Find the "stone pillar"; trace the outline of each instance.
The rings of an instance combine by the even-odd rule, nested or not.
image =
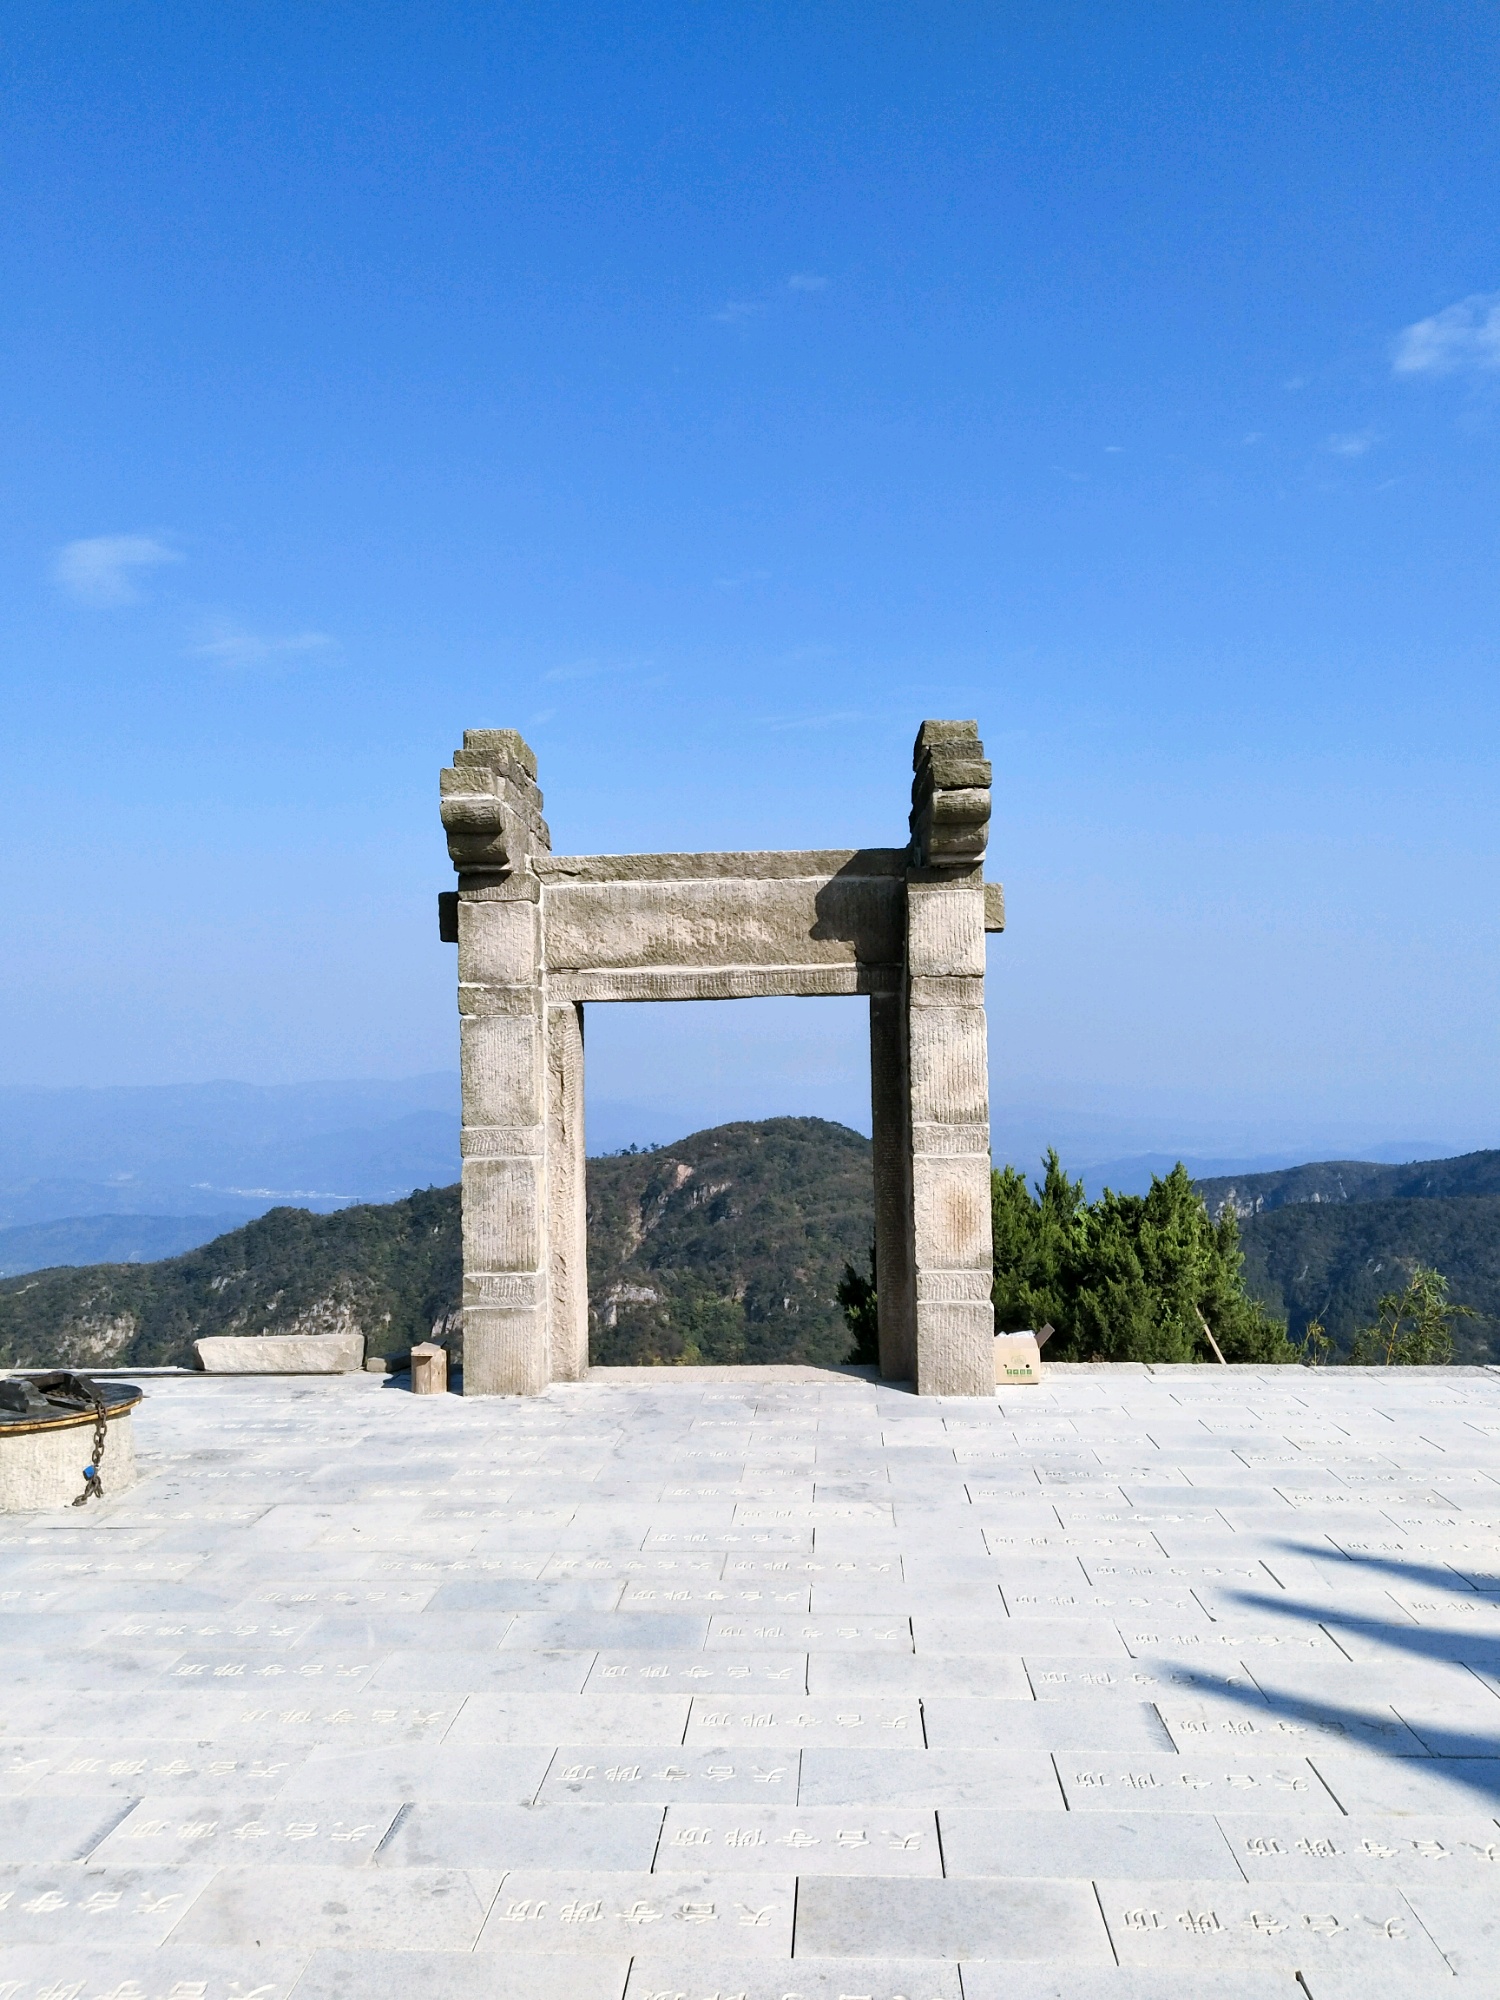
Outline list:
[[[544,1058],[540,997],[537,884],[527,875],[501,887],[459,892],[459,926],[462,1102],[462,1193],[464,1364],[465,1394],[537,1393],[550,1380]]]
[[[881,1375],[887,1379],[910,1380],[915,1375],[917,1323],[913,1231],[912,1164],[910,1113],[911,1104],[905,996],[898,985],[895,991],[871,993],[870,1023],[876,1274]]]
[[[457,914],[461,1032],[464,1394],[538,1393],[550,1380],[546,1034],[542,1006],[540,884],[527,858],[549,846],[531,752],[514,731],[466,732],[464,746],[443,776],[443,819],[459,880]]]
[[[990,773],[974,723],[926,722],[919,733],[914,753],[913,862],[907,881],[906,992],[911,1133],[912,1231],[915,1270],[916,1380],[919,1394],[994,1396],[991,1217],[984,970],[985,905],[982,860],[987,835]]]
[[[547,1171],[549,1262],[550,1362],[552,1380],[583,1380],[588,1370],[587,1212],[584,1116],[584,1031],[582,1003],[569,1001],[547,1004]]]

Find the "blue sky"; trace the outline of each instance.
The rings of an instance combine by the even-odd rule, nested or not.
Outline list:
[[[435,777],[465,726],[520,726],[536,747],[558,849],[793,846],[901,840],[911,735],[923,715],[977,716],[997,771],[992,871],[1006,881],[1013,928],[992,954],[992,1073],[998,1116],[1116,1119],[1127,1143],[1225,1152],[1396,1142],[1497,1144],[1496,526],[1500,484],[1500,133],[1494,115],[1500,16],[1480,6],[1170,6],[32,6],[19,0],[5,40],[0,532],[0,1082],[84,1083],[407,1075],[453,1064],[452,968],[431,913],[447,875]],[[591,1090],[639,1120],[783,1109],[860,1117],[864,1055],[857,1007],[593,1011]]]

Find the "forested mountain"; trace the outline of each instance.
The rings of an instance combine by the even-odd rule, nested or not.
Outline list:
[[[847,1128],[814,1118],[723,1125],[651,1151],[594,1159],[588,1165],[592,1356],[597,1362],[842,1361],[851,1341],[834,1295],[846,1260],[865,1270],[872,1229],[869,1141]],[[449,1186],[325,1215],[284,1207],[186,1254],[149,1263],[58,1268],[0,1280],[0,1365],[187,1363],[200,1334],[359,1329],[373,1353],[397,1353],[430,1336],[457,1347],[460,1262],[458,1189]],[[1298,1338],[1310,1317],[1319,1317],[1342,1351],[1415,1262],[1445,1273],[1454,1299],[1480,1315],[1455,1327],[1459,1359],[1500,1359],[1500,1151],[1402,1167],[1340,1162],[1200,1186],[1214,1209],[1235,1198],[1249,1289]]]
[[[1336,1160],[1252,1175],[1196,1181],[1212,1216],[1231,1208],[1240,1219],[1247,1286],[1298,1340],[1310,1318],[1319,1319],[1342,1353],[1356,1332],[1374,1323],[1379,1296],[1401,1288],[1413,1264],[1436,1268],[1448,1278],[1453,1303],[1470,1307],[1477,1317],[1455,1321],[1454,1333],[1459,1361],[1500,1361],[1500,1149],[1398,1165]]]
[[[843,1361],[851,1340],[834,1294],[846,1260],[864,1268],[874,1227],[870,1140],[841,1125],[814,1118],[781,1118],[720,1126],[653,1152],[591,1160],[588,1165],[591,1353],[597,1363],[697,1360],[706,1362]]]
[[[425,1190],[396,1203],[352,1207],[326,1215],[283,1207],[182,1256],[149,1263],[54,1268],[0,1281],[0,1365],[191,1365],[193,1338],[206,1334],[364,1332],[371,1353],[402,1350],[448,1328],[458,1302],[461,1278],[458,1189]]]
[[[834,1293],[845,1259],[864,1261],[872,1231],[870,1142],[847,1128],[818,1119],[777,1119],[713,1128],[668,1147],[589,1161],[591,1345],[600,1362],[842,1360],[850,1343]],[[0,1281],[0,1365],[190,1363],[191,1341],[204,1334],[360,1330],[371,1353],[394,1353],[433,1336],[456,1347],[461,1271],[458,1189],[420,1191],[397,1203],[351,1207],[326,1216],[284,1207],[184,1255],[152,1263],[52,1269]]]
[[[1195,1184],[1214,1217],[1229,1203],[1241,1219],[1297,1204],[1323,1205],[1398,1200],[1500,1195],[1500,1150],[1489,1150],[1448,1158],[1393,1165],[1356,1161],[1329,1161],[1256,1174],[1198,1179]]]
[[[1247,1218],[1240,1224],[1247,1286],[1278,1317],[1285,1317],[1293,1340],[1300,1338],[1310,1317],[1320,1319],[1342,1353],[1356,1331],[1374,1324],[1378,1297],[1401,1288],[1412,1264],[1434,1267],[1448,1277],[1453,1303],[1470,1307],[1479,1316],[1454,1321],[1455,1357],[1462,1362],[1500,1361],[1500,1194],[1349,1201],[1343,1204],[1299,1202]],[[1492,1153],[1470,1156],[1484,1162],[1500,1159]]]

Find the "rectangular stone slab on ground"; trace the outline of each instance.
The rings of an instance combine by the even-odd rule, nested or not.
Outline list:
[[[369,1376],[158,1381],[136,1417],[143,1480],[59,1529],[43,1515],[0,1522],[0,1666],[12,1687],[0,1728],[0,1994],[20,2000],[203,1988],[205,2000],[522,2000],[600,2000],[745,1992],[749,2000],[1195,2000],[1207,1984],[1223,2000],[1483,1991],[1500,1928],[1500,1755],[1500,1710],[1458,1565],[1406,1541],[1354,1561],[1271,1490],[1244,1453],[1245,1428],[1334,1483],[1355,1439],[1375,1434],[1396,1473],[1442,1450],[1455,1503],[1481,1521],[1500,1468],[1500,1372],[1229,1371],[1214,1369],[1054,1369],[1024,1403],[928,1400],[840,1371],[658,1371],[648,1383],[604,1371],[529,1399],[411,1398]],[[1151,1470],[1135,1489],[1228,1496],[1200,1512],[1195,1554],[1173,1563],[1153,1527],[1122,1553],[1120,1525],[1048,1498],[1053,1431]],[[633,1597],[631,1579],[734,1579],[900,1591],[912,1608],[754,1613]],[[1181,1626],[1177,1653],[1142,1652],[1128,1566],[1142,1590],[1186,1591],[1221,1615]],[[989,1478],[1055,1523],[1044,1542],[974,1529],[976,1429]],[[817,1465],[852,1461],[865,1483],[901,1486],[889,1508],[819,1511]],[[729,1529],[698,1528],[677,1494],[708,1447],[738,1470],[706,1505]],[[744,1507],[805,1513],[793,1548],[746,1544],[731,1523]],[[510,1497],[473,1493],[474,1464],[525,1461]],[[1007,1614],[1038,1593],[1075,1599],[1084,1616]],[[1323,1644],[1309,1653],[1263,1643],[1306,1626]],[[605,1469],[626,1501],[584,1500]],[[1188,1634],[1227,1628],[1228,1645],[1192,1649]],[[1337,1642],[1348,1622],[1367,1639],[1356,1661]],[[530,1478],[563,1498],[536,1505]]]
[[[216,1374],[318,1374],[351,1372],[363,1369],[365,1337],[360,1332],[322,1335],[210,1336],[193,1341],[194,1350],[203,1371]]]

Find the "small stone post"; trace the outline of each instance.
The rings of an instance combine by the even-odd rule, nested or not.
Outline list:
[[[412,1394],[421,1395],[442,1395],[447,1393],[447,1351],[438,1343],[425,1342],[414,1345],[410,1352]]]

